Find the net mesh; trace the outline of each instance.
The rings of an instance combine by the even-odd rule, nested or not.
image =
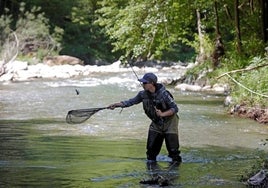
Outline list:
[[[107,107],[103,107],[105,108],[94,108],[84,109],[72,110],[68,112],[66,118],[66,122],[70,124],[75,124],[82,123],[86,121],[88,119],[94,114],[99,111],[105,109],[107,109]]]

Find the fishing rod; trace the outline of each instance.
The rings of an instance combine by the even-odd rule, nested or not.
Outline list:
[[[139,79],[134,69],[132,68],[134,67],[130,64],[131,69],[134,74],[135,75],[137,79]]]
[[[130,62],[129,64],[130,66],[132,71],[136,77],[137,79],[138,81],[139,79],[139,78],[132,65],[131,64]],[[142,85],[139,81],[140,86],[142,86]]]

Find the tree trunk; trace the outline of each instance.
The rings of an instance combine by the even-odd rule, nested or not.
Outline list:
[[[211,56],[212,60],[212,65],[214,69],[218,67],[220,65],[220,61],[221,57],[225,54],[224,45],[223,45],[220,31],[219,26],[219,22],[217,1],[214,1],[214,7],[215,17],[216,37],[215,44],[213,52]]]
[[[199,43],[199,53],[197,58],[197,62],[201,62],[200,63],[204,61],[206,59],[205,55],[204,42],[204,36],[202,31],[201,16],[199,11],[197,8],[196,12],[197,18],[197,27],[198,31]]]
[[[268,42],[268,1],[266,0],[261,0],[262,16],[262,20],[263,24],[262,22],[263,37],[264,43]]]
[[[5,66],[6,64],[15,60],[19,52],[19,41],[17,36],[15,32],[12,33],[14,38],[13,38],[10,36],[9,35],[4,45],[4,48],[2,54],[2,62],[0,62],[0,77],[4,74],[6,73]]]
[[[216,32],[216,36],[220,34],[219,27],[219,23],[218,10],[218,6],[217,1],[214,1],[214,5],[215,19]]]
[[[240,25],[239,10],[238,5],[239,7],[239,0],[234,0],[234,4],[235,20],[236,35],[237,45],[237,49],[238,53],[241,53],[242,51],[242,45],[241,38]]]

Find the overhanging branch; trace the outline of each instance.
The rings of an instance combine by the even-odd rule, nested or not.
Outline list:
[[[268,98],[268,95],[262,94],[263,93],[258,93],[248,88],[236,80],[232,77],[231,78],[230,73],[234,73],[248,71],[256,69],[263,67],[268,66],[268,63],[264,64],[258,66],[252,67],[248,67],[243,69],[239,69],[227,72],[223,74],[222,74],[215,79],[218,79],[224,76],[228,76],[231,80],[241,87],[245,89],[250,92],[263,97]]]
[[[258,66],[252,67],[248,67],[243,69],[239,69],[227,72],[222,74],[215,79],[218,79],[222,77],[231,74],[229,73],[234,73],[248,71],[256,69],[263,67],[268,66],[268,63],[264,64]]]

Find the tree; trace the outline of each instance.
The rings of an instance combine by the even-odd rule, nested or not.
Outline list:
[[[123,51],[123,58],[140,59],[146,60],[149,59],[157,59],[161,58],[163,50],[171,48],[172,44],[181,41],[186,41],[187,37],[186,37],[189,32],[189,26],[193,20],[193,16],[191,12],[187,11],[189,6],[190,6],[188,1],[181,1],[179,2],[171,0],[164,1],[160,0],[150,1],[152,0],[129,0],[131,1],[121,0],[117,1],[103,0],[101,3],[101,8],[97,11],[100,15],[97,22],[100,26],[104,27],[105,31],[113,42],[114,47],[114,51]]]
[[[262,16],[262,23],[263,39],[266,44],[268,41],[268,1],[266,0],[261,0]]]
[[[76,0],[72,1],[52,0],[47,1],[41,0],[24,0],[29,8],[34,6],[41,7],[41,11],[45,13],[45,16],[49,19],[50,29],[51,34],[56,32],[54,31],[59,31],[63,34],[56,37],[57,41],[61,43],[61,48],[59,52],[61,54],[66,54],[71,55],[77,57],[81,59],[87,64],[94,63],[98,61],[113,61],[117,58],[116,54],[112,54],[111,51],[112,50],[109,39],[105,35],[101,28],[98,25],[94,24],[96,17],[95,12],[98,8],[97,4],[98,0]]]
[[[16,22],[20,20],[19,7],[19,2],[25,2],[25,11],[28,12],[34,7],[41,7],[38,13],[44,12],[43,16],[47,19],[46,23],[49,27],[49,32],[53,37],[57,43],[61,43],[61,49],[59,53],[71,55],[81,58],[88,63],[103,60],[111,61],[116,59],[120,56],[126,59],[140,59],[142,60],[153,59],[163,60],[171,52],[180,53],[178,49],[183,45],[187,45],[195,48],[200,57],[207,61],[213,52],[213,46],[218,43],[219,37],[224,45],[225,54],[236,53],[238,48],[248,56],[262,53],[267,39],[267,0],[194,0],[93,0],[76,0],[72,1],[52,0],[47,1],[41,0],[2,0],[0,5],[0,14],[4,15],[4,8],[9,8],[14,20],[11,24],[11,28],[14,30]],[[196,37],[199,32],[200,38]],[[180,54],[175,56],[179,59]],[[215,47],[214,52],[218,50]]]
[[[220,65],[220,60],[223,55],[225,55],[225,51],[220,30],[219,20],[218,7],[218,2],[216,1],[214,1],[214,5],[215,19],[215,30],[216,40],[213,53],[212,54],[212,63],[214,69]]]
[[[238,6],[239,8],[239,0],[234,0],[234,8],[235,20],[236,36],[237,49],[238,53],[241,53],[242,47],[241,47],[242,45],[241,38],[240,23],[239,10]]]
[[[42,60],[42,55],[45,55],[52,51],[55,51],[56,42],[52,37],[49,32],[49,28],[48,21],[38,7],[33,7],[29,12],[25,8],[26,4],[21,2],[19,10],[18,18],[13,27],[14,18],[10,15],[2,15],[1,18],[2,21],[0,26],[1,34],[1,43],[2,48],[0,49],[3,61],[4,63],[0,66],[3,67],[7,63],[13,61],[18,55],[25,56],[36,57]],[[42,54],[40,53],[42,50]]]
[[[40,12],[41,8],[39,7],[34,7],[29,11],[28,12],[25,8],[26,3],[21,3],[20,9],[19,18],[16,23],[16,27],[15,30],[18,36],[20,52],[23,55],[37,56],[33,53],[37,53],[40,49],[44,50],[44,54],[42,55],[46,55],[51,52],[49,51],[54,51],[57,45],[53,38],[51,36],[49,30],[49,20],[45,17],[44,13]],[[43,57],[38,57],[41,58]]]

